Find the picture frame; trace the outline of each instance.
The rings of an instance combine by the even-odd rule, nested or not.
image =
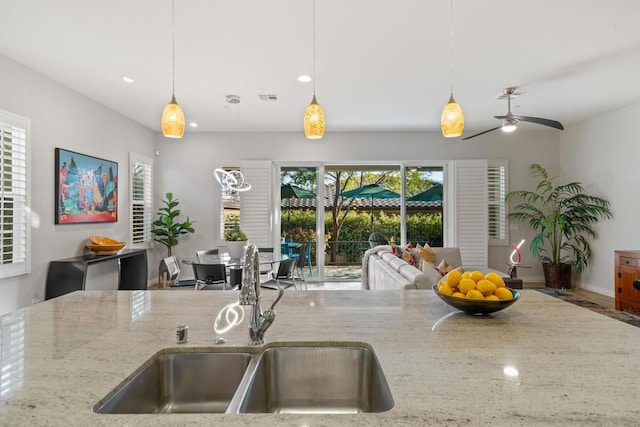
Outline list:
[[[60,148],[55,148],[55,224],[104,223],[117,222],[118,212],[118,163],[116,162],[80,153]]]

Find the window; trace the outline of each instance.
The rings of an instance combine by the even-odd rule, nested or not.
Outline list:
[[[131,183],[131,199],[130,203],[131,209],[131,241],[132,245],[143,246],[152,240],[153,206],[152,200],[153,194],[153,160],[149,158],[134,153],[130,153]]]
[[[0,279],[30,273],[30,232],[28,218],[28,180],[29,166],[27,144],[27,132],[29,128],[29,120],[0,110],[0,176],[1,180],[0,189]]]
[[[488,175],[487,179],[488,191],[488,238],[493,245],[507,244],[506,217],[506,207],[505,198],[507,191],[507,184],[506,180],[507,172],[507,164],[506,160],[501,160],[497,161],[490,161],[488,165]]]

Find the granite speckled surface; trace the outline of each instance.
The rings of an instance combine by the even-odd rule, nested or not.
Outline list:
[[[99,425],[174,426],[223,425],[358,426],[385,425],[639,425],[640,417],[640,329],[531,290],[523,290],[520,301],[503,311],[486,317],[475,317],[456,312],[429,291],[288,291],[276,309],[278,317],[266,334],[267,342],[342,341],[368,343],[373,347],[383,368],[396,405],[385,413],[349,415],[197,414],[110,415],[93,413],[93,406],[157,352],[167,348],[228,350],[247,347],[247,315],[239,324],[224,331],[229,324],[215,318],[224,307],[237,301],[237,293],[216,291],[187,292],[171,291],[111,291],[77,292],[2,316],[1,333],[0,425]],[[175,326],[189,324],[189,343],[175,345]],[[221,334],[229,339],[225,345],[214,345],[213,340]],[[264,307],[276,293],[264,291],[262,297]],[[517,377],[504,374],[507,367],[517,370]],[[240,312],[248,314],[248,307],[236,307]]]

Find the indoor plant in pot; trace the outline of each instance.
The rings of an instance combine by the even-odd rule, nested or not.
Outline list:
[[[531,175],[540,179],[534,191],[521,190],[509,192],[506,196],[506,202],[514,199],[522,201],[519,205],[513,206],[506,218],[527,222],[536,233],[530,243],[531,253],[542,262],[545,276],[545,285],[549,287],[566,288],[571,286],[571,270],[574,265],[578,273],[582,272],[588,265],[592,256],[590,241],[597,238],[596,226],[599,220],[612,217],[608,201],[599,197],[586,194],[581,183],[575,182],[559,185],[553,183],[558,177],[549,177],[547,170],[538,164],[531,164],[530,169]]]
[[[169,192],[165,194],[166,199],[161,202],[166,206],[158,209],[157,218],[153,223],[152,233],[154,234],[154,241],[158,242],[167,247],[168,252],[167,255],[168,257],[172,256],[172,247],[178,245],[178,237],[187,233],[194,233],[194,229],[193,224],[197,221],[193,221],[187,216],[183,223],[178,220],[182,211],[178,209],[179,201],[173,198],[173,194]]]
[[[248,239],[246,234],[241,230],[240,226],[236,222],[231,228],[226,230],[224,234],[224,238],[226,242],[227,250],[231,258],[240,258],[244,255],[244,251],[247,244]]]

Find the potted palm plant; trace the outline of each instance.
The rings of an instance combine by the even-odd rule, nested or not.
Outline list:
[[[506,201],[521,200],[520,204],[513,206],[506,218],[526,222],[537,233],[530,242],[531,253],[542,262],[545,278],[545,286],[557,288],[566,288],[571,286],[571,271],[574,266],[579,274],[588,266],[592,256],[590,241],[597,238],[596,226],[599,220],[612,218],[608,200],[599,197],[586,194],[582,184],[576,181],[557,186],[553,181],[558,177],[549,177],[547,170],[538,164],[531,164],[530,169],[531,175],[540,179],[534,191],[521,190],[509,192],[506,196]]]
[[[240,226],[237,222],[229,229],[225,230],[224,237],[229,255],[232,258],[240,258],[243,256],[245,248],[247,244],[248,239],[246,234],[241,230]]]
[[[194,229],[193,224],[197,221],[193,221],[187,216],[184,222],[177,221],[182,211],[178,209],[179,201],[173,198],[173,194],[169,192],[165,195],[166,199],[162,201],[165,207],[159,208],[157,214],[158,218],[153,223],[152,233],[154,234],[154,240],[167,247],[168,252],[167,257],[172,256],[172,247],[178,245],[178,237],[187,233],[194,233]]]

